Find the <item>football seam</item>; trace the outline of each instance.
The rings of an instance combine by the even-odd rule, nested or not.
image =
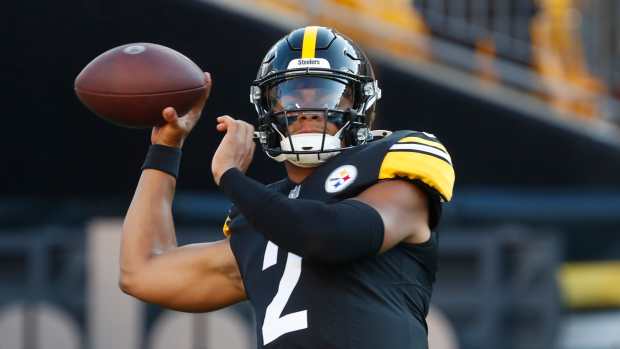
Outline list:
[[[201,89],[205,89],[207,85],[201,85],[203,86],[186,89],[180,90],[170,90],[158,92],[148,93],[119,93],[101,92],[84,89],[77,86],[74,87],[77,92],[100,96],[104,96],[127,97],[152,96],[168,94],[173,93],[179,93],[196,91]]]

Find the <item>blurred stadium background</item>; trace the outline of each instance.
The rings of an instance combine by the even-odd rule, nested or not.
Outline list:
[[[68,0],[61,2],[39,1],[9,1],[2,5],[6,23],[1,57],[5,88],[2,143],[4,163],[0,188],[0,348],[46,349],[51,348],[254,348],[253,315],[247,304],[209,314],[189,315],[167,311],[131,300],[116,287],[119,226],[139,175],[139,168],[148,145],[148,131],[123,129],[102,122],[80,105],[73,92],[73,80],[82,67],[101,52],[124,43],[146,41],[166,45],[183,52],[214,76],[214,89],[200,124],[186,145],[175,209],[180,243],[219,239],[222,220],[229,205],[212,184],[209,161],[220,138],[214,131],[214,117],[225,113],[250,121],[255,117],[246,97],[260,60],[271,44],[292,28],[314,23],[333,26],[362,44],[372,57],[385,95],[379,106],[378,128],[424,130],[438,135],[451,151],[458,175],[454,202],[446,206],[441,231],[441,266],[433,302],[430,348],[515,348],[608,349],[620,347],[620,2],[613,0],[304,0]],[[249,174],[266,183],[285,174],[259,152]]]

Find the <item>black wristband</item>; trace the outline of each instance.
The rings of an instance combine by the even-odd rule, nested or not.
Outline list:
[[[182,150],[179,148],[165,146],[157,144],[152,144],[149,148],[144,162],[142,166],[142,170],[147,169],[155,169],[166,173],[176,178],[179,177],[178,176],[182,154]]]

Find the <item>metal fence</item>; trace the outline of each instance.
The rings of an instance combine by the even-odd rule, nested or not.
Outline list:
[[[445,311],[456,325],[462,349],[486,348],[527,349],[557,347],[561,310],[560,291],[555,277],[562,260],[562,242],[559,234],[531,230],[516,226],[462,231],[446,231],[441,235],[440,270],[433,300],[435,304]]]

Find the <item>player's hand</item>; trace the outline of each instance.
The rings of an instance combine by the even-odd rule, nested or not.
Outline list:
[[[212,164],[212,171],[215,183],[219,185],[221,176],[230,168],[237,168],[245,173],[252,161],[255,148],[254,135],[254,126],[241,120],[236,120],[227,115],[218,117],[216,129],[220,132],[226,133],[216,151],[213,157]]]
[[[151,134],[151,140],[152,144],[159,144],[174,147],[181,148],[185,140],[200,118],[202,111],[211,91],[212,81],[209,73],[205,71],[205,83],[206,87],[204,95],[202,97],[187,114],[179,117],[176,111],[173,107],[167,107],[162,112],[163,117],[166,121],[165,125],[153,127]]]

